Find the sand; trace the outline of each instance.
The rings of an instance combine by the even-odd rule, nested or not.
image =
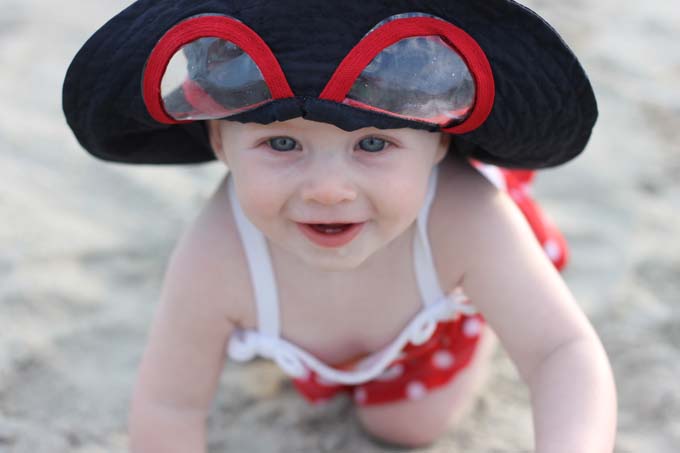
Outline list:
[[[132,385],[159,290],[165,263],[176,239],[214,187],[223,172],[217,165],[182,168],[150,168],[103,164],[82,151],[65,124],[60,107],[61,83],[68,63],[87,36],[129,1],[100,0],[78,1],[0,0],[0,452],[26,453],[59,452],[124,452],[127,441],[125,419]],[[601,118],[586,152],[570,164],[539,174],[534,193],[564,232],[571,245],[572,262],[563,275],[602,338],[616,375],[620,405],[617,452],[674,453],[680,448],[680,150],[680,10],[676,0],[625,2],[613,0],[543,1],[526,2],[551,21],[581,58],[591,78],[600,102]],[[323,409],[306,406],[273,364],[258,361],[250,366],[227,365],[209,423],[209,452],[383,452],[392,450],[369,441],[359,430],[346,401],[337,401]],[[494,358],[490,384],[462,425],[424,452],[529,452],[532,437],[527,392],[501,349]]]

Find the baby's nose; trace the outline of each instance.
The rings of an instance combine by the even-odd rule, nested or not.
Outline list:
[[[301,195],[304,202],[314,202],[326,205],[332,205],[355,200],[357,197],[357,190],[355,186],[347,176],[343,172],[336,170],[337,171],[325,172],[309,179],[303,186],[301,190]]]

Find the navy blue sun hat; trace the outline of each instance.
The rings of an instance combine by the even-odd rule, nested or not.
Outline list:
[[[297,118],[329,123],[348,131],[370,126],[383,129],[406,127],[451,134],[458,149],[468,157],[508,168],[539,168],[555,166],[574,158],[585,148],[597,118],[597,107],[592,88],[580,63],[556,31],[533,11],[511,0],[377,0],[347,1],[287,0],[265,1],[239,0],[139,0],[110,20],[85,43],[70,65],[63,85],[63,108],[69,125],[84,149],[104,160],[140,164],[183,164],[214,160],[203,120],[218,119],[265,124]]]

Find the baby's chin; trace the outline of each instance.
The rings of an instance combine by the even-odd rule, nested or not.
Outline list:
[[[361,267],[369,257],[362,254],[349,252],[344,249],[336,249],[334,250],[325,250],[313,256],[300,256],[304,263],[313,268],[325,272],[344,272],[356,270]]]
[[[309,265],[309,266],[323,272],[344,272],[356,270],[366,261],[366,258],[362,259],[352,258],[354,259],[336,259],[324,258],[322,259],[311,259],[305,263]]]
[[[372,254],[370,250],[366,250],[359,244],[349,244],[348,246],[337,248],[317,248],[319,249],[308,248],[303,252],[292,247],[286,247],[287,244],[282,246],[295,256],[307,266],[315,270],[325,272],[345,272],[359,269],[368,260]]]

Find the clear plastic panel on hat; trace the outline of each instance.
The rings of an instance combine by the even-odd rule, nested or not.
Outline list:
[[[458,52],[438,36],[423,36],[402,39],[379,53],[357,78],[344,103],[355,106],[415,120],[423,121],[443,126],[462,122],[468,117],[474,105],[476,90],[474,80],[465,62]]]
[[[207,37],[198,39],[183,46],[171,59],[161,82],[161,92],[164,108],[168,115],[177,120],[200,120],[224,118],[254,108],[271,100],[272,96],[260,69],[250,56],[234,43],[213,37]]]

